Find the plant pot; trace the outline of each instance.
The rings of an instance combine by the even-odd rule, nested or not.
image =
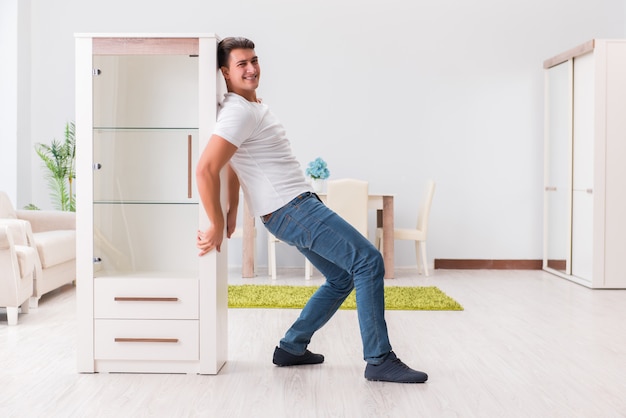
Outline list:
[[[325,191],[326,183],[326,181],[322,179],[312,179],[311,182],[313,188],[315,193],[321,193]]]

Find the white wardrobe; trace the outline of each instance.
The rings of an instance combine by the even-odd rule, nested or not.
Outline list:
[[[544,249],[543,266],[545,270],[591,288],[626,288],[626,45],[626,40],[614,40],[596,39],[562,53],[545,61],[545,149],[544,214]]]

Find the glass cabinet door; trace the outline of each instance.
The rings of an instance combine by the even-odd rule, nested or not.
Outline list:
[[[198,56],[178,54],[129,55],[93,55],[93,160],[94,272],[96,277],[117,276],[144,277],[174,277],[197,276],[197,253],[194,239],[198,225],[198,199],[195,182],[195,166],[198,156]]]

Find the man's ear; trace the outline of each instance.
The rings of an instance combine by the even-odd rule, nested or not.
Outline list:
[[[228,79],[229,74],[229,70],[228,67],[224,66],[223,65],[220,69],[224,78],[227,79]]]

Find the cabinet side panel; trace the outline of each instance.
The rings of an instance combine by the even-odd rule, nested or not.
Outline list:
[[[626,253],[626,127],[626,41],[609,41],[607,45],[606,78],[606,163],[605,232],[605,279],[602,287],[615,288],[626,288],[626,275],[624,269],[624,257]]]
[[[200,258],[200,351],[201,353],[199,374],[217,374],[227,360],[228,300],[227,278],[228,240],[224,239],[221,252],[213,251]],[[219,77],[216,61],[216,52],[217,40],[213,38],[201,38],[199,44],[199,106],[200,112],[199,129],[200,141],[199,145],[201,154],[213,132],[217,113],[217,102],[216,73]],[[199,219],[200,229],[204,229],[209,225],[204,209],[200,202]],[[224,175],[222,177],[221,198],[222,208],[224,212],[227,198]]]
[[[93,176],[92,163],[92,69],[92,38],[76,38],[76,45],[75,75],[76,91],[76,160],[77,181],[76,200],[76,227],[77,233],[76,278],[77,330],[77,360],[79,372],[94,372],[93,355],[94,351],[93,334],[93,253],[92,227],[93,223],[92,204],[92,180]]]

